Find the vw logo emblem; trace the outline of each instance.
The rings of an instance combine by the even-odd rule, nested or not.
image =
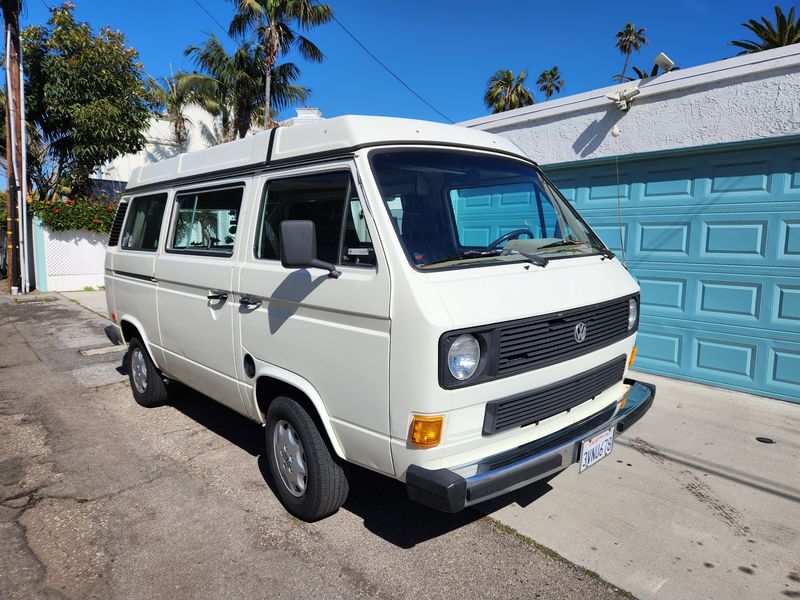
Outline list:
[[[578,322],[575,327],[574,332],[574,338],[577,343],[581,343],[585,340],[587,332],[587,328],[585,322]]]

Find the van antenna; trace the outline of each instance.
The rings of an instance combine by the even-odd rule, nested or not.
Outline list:
[[[617,186],[618,212],[618,223],[620,242],[620,248],[622,256],[622,264],[627,268],[625,253],[623,234],[621,203],[620,184],[618,162],[618,156],[615,156],[616,182]]]

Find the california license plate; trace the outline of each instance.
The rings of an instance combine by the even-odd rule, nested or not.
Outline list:
[[[601,460],[610,454],[613,448],[614,440],[614,428],[601,432],[588,439],[584,440],[581,444],[580,464],[579,473],[581,473]]]

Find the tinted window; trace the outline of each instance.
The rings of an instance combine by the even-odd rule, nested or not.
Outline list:
[[[171,250],[198,252],[230,256],[233,252],[243,191],[241,187],[220,190],[191,192],[178,194],[176,198],[176,218]]]
[[[308,176],[275,180],[268,183],[261,216],[259,233],[255,250],[257,258],[278,260],[280,256],[280,223],[285,220],[310,220],[315,224],[317,243],[317,258],[335,264],[361,266],[371,266],[375,264],[373,247],[363,214],[360,202],[348,172],[335,172]]]
[[[121,248],[132,250],[155,251],[158,246],[163,216],[166,204],[167,194],[164,193],[134,198],[131,202],[127,212],[127,218],[122,236]]]

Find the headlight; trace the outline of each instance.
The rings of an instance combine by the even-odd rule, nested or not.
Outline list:
[[[449,370],[453,377],[460,381],[466,380],[474,374],[478,366],[480,358],[480,346],[476,338],[473,335],[466,334],[458,336],[450,346],[447,357],[447,362]]]
[[[630,298],[629,303],[628,329],[629,331],[635,326],[638,319],[638,301],[634,298]]]

